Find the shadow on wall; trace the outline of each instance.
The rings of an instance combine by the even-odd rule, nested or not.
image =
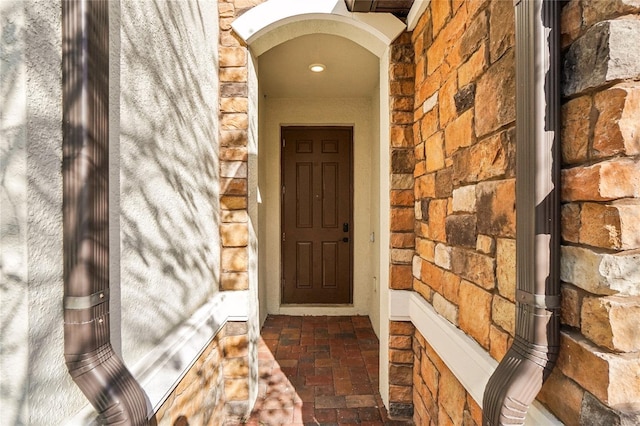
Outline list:
[[[219,268],[219,209],[218,136],[217,22],[216,3],[176,2],[154,1],[123,1],[121,5],[120,110],[120,210],[122,322],[124,356],[133,363],[160,342],[167,333],[189,316],[217,289]]]
[[[60,106],[61,90],[59,76],[60,62],[58,18],[44,19],[21,1],[3,2],[0,6],[2,32],[0,37],[0,191],[0,358],[2,424],[29,424],[29,415],[37,420],[37,413],[29,412],[29,399],[44,399],[55,405],[64,399],[51,388],[51,383],[59,384],[61,375],[71,382],[63,362],[51,367],[51,356],[62,354],[62,322],[55,321],[61,317],[62,286],[51,288],[52,283],[62,283],[61,182],[61,145]],[[27,97],[38,96],[37,102],[27,104]],[[47,5],[45,9],[56,9],[55,5]],[[52,293],[56,300],[49,300]]]

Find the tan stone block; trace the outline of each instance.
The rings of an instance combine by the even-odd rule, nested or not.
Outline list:
[[[221,273],[220,286],[221,291],[228,291],[245,290],[249,288],[249,282],[247,273],[238,273],[225,272]]]
[[[421,140],[425,140],[433,135],[438,131],[439,127],[439,117],[438,108],[436,107],[431,110],[424,115],[420,121],[420,132]],[[427,154],[425,151],[425,155]]]
[[[445,298],[454,304],[458,305],[459,301],[459,287],[461,280],[461,278],[455,274],[445,271],[443,274],[442,287],[441,291]]]
[[[389,387],[389,400],[392,402],[409,403],[413,403],[413,390],[412,386],[403,386],[391,384]]]
[[[495,260],[491,257],[475,252],[475,250],[470,250],[457,247],[454,247],[452,251],[452,272],[459,275],[467,280],[471,281],[488,290],[495,288]]]
[[[226,401],[246,401],[249,397],[249,386],[248,379],[225,379],[224,383],[225,385],[225,397]]]
[[[248,138],[246,130],[220,130],[220,145],[223,147],[246,147]],[[237,99],[237,97],[233,97],[232,99]]]
[[[563,201],[604,201],[627,197],[640,197],[640,161],[629,158],[617,158],[592,165],[576,167],[562,171],[562,183],[561,188]]]
[[[486,44],[481,44],[477,51],[473,53],[469,59],[458,68],[458,83],[459,87],[464,87],[473,82],[476,81],[479,76],[486,71],[488,64]]]
[[[590,129],[592,101],[591,96],[583,96],[572,100],[562,106],[561,113],[561,137],[562,145],[561,145],[563,161],[569,164],[573,164],[585,161],[587,157],[590,134]]]
[[[416,238],[416,251],[420,256],[423,259],[430,262],[435,262],[435,242],[422,238]]]
[[[413,112],[414,108],[414,102],[413,97],[405,96],[396,96],[391,98],[391,109],[397,111],[408,111]]]
[[[415,237],[413,233],[392,233],[390,239],[390,246],[396,248],[414,248],[415,244]]]
[[[391,364],[389,367],[389,380],[390,384],[399,385],[410,386],[412,383],[413,366]]]
[[[219,147],[219,161],[247,161],[248,157],[247,147]]]
[[[432,303],[435,310],[444,318],[454,325],[458,326],[458,311],[456,306],[438,293],[434,293]]]
[[[392,263],[396,265],[401,264],[408,264],[412,262],[414,253],[414,250],[412,249],[392,248],[390,255]]]
[[[247,178],[247,163],[242,161],[220,161],[220,177],[231,178]]]
[[[248,109],[248,99],[244,98],[220,98],[220,104],[221,112],[228,113],[247,113]]]
[[[245,113],[225,113],[221,115],[220,125],[223,130],[244,130],[248,128],[248,115]]]
[[[635,155],[640,153],[640,108],[640,86],[637,82],[614,86],[595,95],[594,100],[595,107],[599,114],[595,125],[593,147],[597,157],[605,157],[618,154]]]
[[[582,204],[579,237],[579,242],[592,246],[615,249],[634,249],[640,247],[640,213],[640,202],[636,200],[624,200],[620,203],[605,204],[587,203]]]
[[[406,126],[391,126],[390,131],[391,145],[394,149],[400,147],[400,148],[413,146],[413,132],[411,128]]]
[[[221,222],[226,223],[244,223],[248,222],[248,213],[243,210],[222,210],[220,214]]]
[[[239,47],[244,46],[244,43],[240,37],[236,35],[235,31],[229,30],[220,31],[220,45],[227,47]]]
[[[444,166],[443,132],[437,132],[428,138],[425,142],[426,170],[426,172],[433,172],[442,169]]]
[[[476,249],[477,251],[484,254],[493,255],[495,250],[495,240],[491,237],[484,235],[477,235]]]
[[[493,297],[492,306],[492,319],[494,323],[513,336],[515,335],[515,324],[516,308],[515,303],[496,295]]]
[[[544,384],[538,396],[541,402],[548,406],[555,415],[565,424],[580,424],[580,416],[584,391],[574,382],[555,369]],[[563,395],[559,399],[558,395]]]
[[[249,373],[248,357],[238,357],[238,358],[225,359],[223,369],[225,378],[247,378]]]
[[[472,146],[469,151],[469,179],[473,181],[480,181],[487,180],[498,177],[508,177],[515,176],[515,129],[512,128],[494,135]]]
[[[220,82],[247,82],[248,71],[246,67],[224,67],[220,69],[219,78]]]
[[[561,316],[561,323],[577,328],[580,328],[580,316],[582,300],[582,294],[577,288],[568,284],[561,284],[561,308],[560,312]]]
[[[391,189],[394,190],[413,189],[414,185],[414,181],[413,174],[395,173],[391,175]]]
[[[466,30],[460,40],[460,53],[462,58],[466,59],[479,49],[485,47],[489,37],[488,16],[486,11],[482,11],[476,15],[474,19],[470,22]],[[460,84],[461,88],[466,84]]]
[[[490,342],[490,348],[489,352],[491,356],[499,362],[500,362],[509,349],[512,340],[510,335],[502,330],[498,328],[491,324],[489,338]]]
[[[415,328],[411,322],[407,321],[390,321],[389,326],[389,333],[392,335],[402,335],[411,336],[414,334]]]
[[[247,194],[247,178],[220,178],[220,190],[222,194],[227,195],[234,195],[238,196]]]
[[[453,120],[456,118],[457,114],[454,97],[458,90],[457,79],[454,72],[450,78],[446,80],[439,90],[438,95],[439,117],[440,127],[445,128]]]
[[[576,382],[606,405],[612,407],[638,403],[640,399],[640,358],[637,354],[614,354],[603,351],[578,334],[562,331],[561,336],[561,344],[557,366],[565,375]]]
[[[413,230],[415,217],[414,216],[414,208],[406,208],[396,207],[391,209],[390,222],[390,229],[392,232],[411,231]]]
[[[413,277],[411,265],[400,265],[394,264],[390,266],[390,288],[398,290],[408,290],[412,288]]]
[[[391,123],[393,124],[406,125],[413,124],[413,114],[409,112],[403,112],[393,111],[391,114]]]
[[[417,200],[425,198],[435,197],[435,174],[428,174],[415,179],[415,199]]]
[[[498,238],[496,246],[496,277],[499,294],[509,300],[513,302],[515,301],[516,280],[516,241],[512,239],[508,239]]]
[[[246,209],[247,205],[247,201],[246,196],[222,196],[220,200],[221,208],[228,210],[235,210]]]
[[[459,296],[459,324],[461,329],[473,338],[482,346],[487,350],[490,344],[489,335],[491,320],[491,294],[477,286],[467,281],[462,281],[460,285]]]
[[[451,419],[454,425],[460,425],[462,422],[463,413],[466,401],[466,392],[464,388],[450,370],[444,369],[440,373],[438,401],[441,406],[446,412]]]
[[[221,255],[221,262],[222,270],[226,272],[243,272],[247,271],[248,263],[248,256],[246,248],[223,248]]]
[[[246,357],[248,353],[249,340],[247,335],[236,335],[232,336],[228,336],[224,337],[223,350],[225,358],[229,358]]]
[[[414,177],[419,177],[425,174],[426,172],[426,164],[424,161],[420,161],[415,164],[414,169]]]
[[[408,364],[413,365],[414,356],[413,351],[407,350],[397,350],[393,349],[395,350],[390,350],[389,354],[390,358],[390,362],[398,364]]]
[[[561,205],[561,227],[562,239],[567,242],[578,243],[581,224],[581,206],[577,203],[570,203]]]
[[[242,67],[246,66],[247,62],[247,50],[243,47],[229,47],[219,46],[219,67]]]
[[[424,382],[426,388],[432,397],[436,398],[438,391],[438,383],[440,374],[436,367],[433,363],[427,356],[423,356],[420,363],[420,376]]]
[[[640,297],[630,297],[610,296],[601,298],[593,297],[587,297],[583,300],[581,314],[582,321],[581,328],[583,334],[596,344],[617,352],[640,352],[640,334],[638,330],[638,320],[640,316]]]
[[[636,14],[640,13],[640,4],[634,1],[624,0],[611,0],[607,1],[582,1],[583,19],[583,25],[589,27],[604,20],[627,14]]]
[[[421,281],[425,283],[435,291],[439,292],[441,291],[442,281],[444,271],[440,268],[429,262],[423,261],[421,269]]]
[[[451,12],[450,2],[446,0],[436,0],[431,3],[431,14],[432,18],[433,32],[434,36],[438,34],[445,24],[450,16]]]
[[[389,338],[389,347],[393,349],[399,349],[410,350],[412,347],[412,336],[400,335],[390,335]]]
[[[478,233],[498,237],[515,237],[515,179],[505,179],[507,180],[484,182],[479,183],[476,188],[477,203],[476,207],[478,220],[477,227]]]
[[[582,27],[582,8],[581,6],[582,0],[572,0],[564,6],[561,10],[560,26],[561,30],[561,45],[563,49],[568,46],[577,39],[580,34]]]
[[[447,214],[447,208],[448,200],[444,199],[433,199],[429,204],[429,237],[435,241],[446,242],[446,235],[445,222]]]
[[[390,193],[390,201],[392,206],[397,206],[408,207],[414,204],[414,190],[391,190]]]
[[[489,68],[477,82],[475,101],[476,108],[475,125],[475,131],[476,137],[481,137],[515,120],[515,59],[513,49],[511,49],[499,60]]]
[[[249,233],[248,232],[248,227],[246,223],[222,223],[220,227],[221,240],[223,247],[243,247],[247,246]]]
[[[446,156],[450,156],[458,149],[472,145],[475,141],[473,128],[474,114],[474,108],[468,110],[449,124],[445,129],[445,135],[444,139],[445,143],[445,152]]]
[[[453,190],[452,208],[454,212],[461,212],[474,213],[476,210],[476,185],[467,185]]]
[[[425,144],[424,142],[420,142],[420,143],[414,146],[414,157],[417,163],[422,162],[422,160],[425,160]],[[415,177],[415,173],[414,171],[414,175]]]
[[[490,59],[492,64],[499,59],[506,51],[515,45],[515,8],[509,2],[501,1],[492,1],[490,8],[490,21],[489,25],[490,31]]]

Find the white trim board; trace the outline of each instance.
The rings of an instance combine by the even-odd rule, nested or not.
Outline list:
[[[489,379],[498,364],[480,345],[447,320],[438,314],[435,310],[422,296],[415,292],[404,290],[390,290],[390,320],[397,321],[411,321],[425,339],[431,346],[481,408],[484,390]],[[557,418],[538,402],[534,401],[527,413],[526,424],[531,425],[563,425]]]
[[[189,318],[164,339],[164,341],[131,368],[132,374],[140,383],[148,397],[148,408],[150,414],[155,413],[160,407],[197,360],[213,339],[228,321],[248,321],[249,291],[230,291],[216,293]],[[82,410],[65,423],[70,426],[77,426],[96,425],[96,412],[91,405],[86,405]]]

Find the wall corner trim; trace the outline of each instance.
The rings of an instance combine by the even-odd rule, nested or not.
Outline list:
[[[485,386],[498,364],[480,345],[443,317],[438,314],[435,310],[422,296],[415,292],[406,290],[390,290],[390,321],[411,321],[418,330],[460,382],[475,401],[481,406]],[[563,425],[559,420],[538,402],[534,402],[527,413],[526,425]]]
[[[415,0],[411,8],[407,17],[407,31],[413,31],[424,12],[430,4],[431,0]]]

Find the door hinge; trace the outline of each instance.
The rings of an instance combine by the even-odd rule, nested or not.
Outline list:
[[[285,234],[283,231],[282,236],[282,240],[283,242],[287,239],[285,239]]]
[[[286,191],[286,190],[285,186],[282,186],[282,194],[284,195]]]
[[[284,138],[282,140],[282,148],[285,148],[286,146],[286,142]]]

